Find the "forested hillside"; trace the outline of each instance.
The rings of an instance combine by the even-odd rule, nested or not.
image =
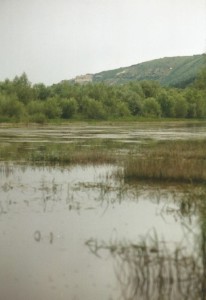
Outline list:
[[[134,120],[138,120],[139,117],[172,118],[206,118],[206,68],[203,68],[198,77],[193,84],[183,89],[161,86],[159,82],[146,80],[140,81],[133,81],[120,85],[109,85],[104,83],[74,84],[69,81],[63,81],[57,84],[50,86],[46,86],[42,83],[33,85],[28,79],[25,73],[20,76],[16,76],[13,80],[7,80],[0,82],[0,122],[19,122],[17,121],[45,123],[49,120],[60,119],[70,119],[83,120],[88,119],[105,120],[109,120],[125,118]]]
[[[104,82],[110,84],[123,84],[131,81],[152,80],[156,80],[162,85],[166,86],[179,87],[183,88],[192,83],[195,79],[205,59],[205,54],[201,55],[172,57],[167,57],[146,62],[131,66],[102,72],[93,75],[93,82]]]

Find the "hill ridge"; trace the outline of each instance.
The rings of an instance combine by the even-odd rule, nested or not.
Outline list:
[[[130,81],[143,80],[155,80],[160,82],[164,86],[184,87],[194,81],[198,73],[205,62],[206,54],[197,54],[192,56],[185,56],[165,57],[143,62],[129,66],[117,68],[115,69],[107,70],[93,74],[93,82],[104,82],[110,84],[122,84],[126,83]]]

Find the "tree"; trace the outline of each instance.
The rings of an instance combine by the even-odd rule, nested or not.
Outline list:
[[[26,115],[25,109],[24,105],[13,96],[4,96],[6,97],[1,97],[0,102],[0,111],[1,115],[5,117],[14,118],[17,120],[19,120]]]
[[[62,115],[62,118],[66,119],[70,118],[76,113],[78,109],[78,105],[76,100],[75,98],[71,98],[69,99],[63,99],[60,101],[60,105],[62,112],[61,117]]]
[[[46,100],[49,96],[50,92],[48,88],[49,87],[47,87],[42,83],[38,83],[40,84],[35,84],[33,87],[35,95],[35,97],[39,100]]]
[[[30,116],[31,115],[37,114],[39,113],[43,113],[44,111],[44,103],[42,101],[38,100],[34,100],[30,102],[27,106],[27,110]]]
[[[157,102],[155,98],[151,97],[146,99],[145,99],[143,103],[143,112],[144,116],[151,117],[160,117],[161,115],[161,108],[158,102]]]
[[[180,94],[176,96],[175,103],[174,107],[175,117],[180,118],[185,118],[187,116],[188,108],[188,104],[185,98]]]
[[[115,116],[119,117],[123,117],[130,116],[131,114],[128,107],[127,103],[121,102],[120,101],[116,103],[116,109]]]
[[[140,96],[134,92],[130,92],[127,96],[126,102],[128,103],[128,107],[132,115],[141,115],[143,111],[143,102]]]
[[[160,85],[157,81],[153,81],[145,80],[140,82],[140,85],[143,91],[145,98],[155,97],[154,98],[158,95],[160,89]]]
[[[45,114],[49,119],[53,119],[58,118],[61,116],[62,112],[62,111],[58,102],[58,98],[56,97],[51,97],[53,98],[48,98],[48,100],[44,102],[44,112]]]
[[[145,95],[144,94],[142,87],[139,81],[132,81],[127,84],[125,85],[128,86],[128,89],[134,92],[139,95],[140,98],[143,99]]]
[[[102,103],[92,98],[90,98],[87,96],[83,99],[82,104],[82,110],[83,114],[86,118],[93,119],[105,119],[106,117],[106,115],[104,107]]]
[[[185,90],[185,92],[184,96],[188,104],[188,111],[187,116],[191,118],[196,118],[194,117],[200,118],[206,115],[206,103],[204,93],[204,91],[198,89],[190,88],[189,88]]]
[[[174,111],[174,107],[175,103],[173,98],[168,91],[164,90],[158,95],[157,100],[161,107],[162,115],[164,117],[174,117],[175,113]]]
[[[196,82],[195,80],[194,87],[197,89],[202,90],[206,90],[206,54],[205,57],[204,65],[197,77]]]
[[[34,99],[34,91],[30,82],[29,81],[27,76],[26,73],[23,73],[20,77],[16,76],[13,81],[13,85],[14,91],[19,101],[24,102],[22,103],[26,104],[33,99]]]

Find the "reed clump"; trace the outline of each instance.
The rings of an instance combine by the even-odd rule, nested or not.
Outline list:
[[[206,141],[167,141],[157,143],[152,146],[147,148],[142,151],[141,155],[128,157],[125,161],[123,175],[126,180],[131,179],[136,179],[163,180],[182,182],[206,182]]]

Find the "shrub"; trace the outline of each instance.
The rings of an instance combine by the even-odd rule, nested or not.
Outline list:
[[[157,117],[161,116],[161,108],[159,104],[156,100],[155,98],[147,98],[146,100],[145,98],[143,105],[144,105],[143,108],[143,112],[145,116]]]
[[[84,116],[91,119],[105,119],[106,115],[104,107],[102,103],[103,102],[96,101],[95,99],[87,97],[86,96],[83,100],[82,104],[83,112]]]
[[[66,119],[70,118],[77,112],[78,106],[77,102],[75,98],[71,98],[69,99],[65,99],[61,100],[60,105],[62,112],[62,118]]]
[[[59,104],[58,99],[55,97],[51,98],[48,99],[48,100],[44,102],[44,113],[49,119],[53,119],[58,118],[61,116],[62,112],[62,111]]]

